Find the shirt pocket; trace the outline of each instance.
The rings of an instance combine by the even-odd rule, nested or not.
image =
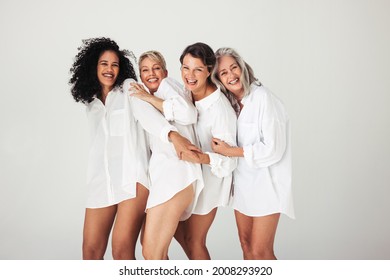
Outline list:
[[[110,130],[110,136],[123,136],[125,133],[125,111],[124,109],[120,109],[118,110],[114,110],[110,115],[110,122],[109,120],[110,127],[109,132]]]
[[[260,135],[258,129],[258,127],[256,123],[242,122],[240,123],[239,123],[237,128],[238,130],[238,141],[239,146],[242,146],[257,143],[260,139]]]

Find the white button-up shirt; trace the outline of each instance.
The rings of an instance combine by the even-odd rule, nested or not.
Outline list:
[[[138,182],[147,187],[149,185],[147,173],[149,154],[149,150],[146,135],[135,117],[135,111],[140,111],[145,112],[151,116],[155,115],[159,116],[151,123],[144,124],[146,128],[155,135],[160,136],[162,140],[168,142],[167,134],[171,130],[176,130],[150,105],[140,100],[130,97],[119,88],[115,88],[108,95],[104,104],[97,98],[88,104],[86,110],[89,124],[90,136],[90,148],[88,161],[87,182],[88,190],[86,208],[98,208],[113,205],[136,196],[136,183]]]
[[[238,158],[238,165],[234,173],[234,189],[233,208],[248,216],[262,216],[277,213],[284,213],[294,219],[294,212],[291,188],[291,156],[290,133],[290,125],[289,118],[282,102],[274,95],[264,87],[252,84],[250,94],[242,99],[243,108],[237,120],[238,140],[238,146],[243,147],[244,153],[244,157]]]
[[[190,217],[196,204],[200,193],[204,186],[203,182],[201,166],[197,164],[180,160],[177,155],[173,144],[161,141],[161,138],[151,134],[149,136],[152,153],[150,160],[149,171],[151,182],[149,195],[146,208],[148,209],[160,204],[164,203],[170,199],[176,194],[192,184],[194,191],[194,199],[181,216],[179,220],[184,220]],[[172,125],[177,128],[178,132],[197,146],[197,142],[194,126],[197,120],[197,110],[192,102],[191,97],[186,94],[181,84],[171,78],[166,78],[161,81],[158,90],[153,94],[157,97],[163,100],[163,114],[160,114],[160,118],[165,118]],[[154,123],[156,117],[149,114],[143,110],[135,113],[141,123],[146,122]]]
[[[218,138],[228,143],[229,145],[236,146],[236,115],[230,103],[218,88],[214,93],[194,103],[198,111],[198,121],[196,127],[197,134],[201,145],[201,149],[209,155],[210,159],[210,164],[202,164],[203,177],[205,186],[199,197],[194,213],[203,215],[208,213],[214,208],[220,206],[227,206],[229,202],[231,190],[232,178],[232,172],[235,168],[237,164],[237,158],[233,157],[227,157],[213,152],[211,148],[211,141],[212,137]]]

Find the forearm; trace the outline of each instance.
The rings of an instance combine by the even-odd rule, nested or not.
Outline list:
[[[149,103],[150,104],[162,113],[163,113],[163,102],[165,101],[151,94],[145,94],[141,99]]]
[[[229,157],[244,157],[244,152],[242,147],[228,147],[230,148],[226,148],[222,154]]]

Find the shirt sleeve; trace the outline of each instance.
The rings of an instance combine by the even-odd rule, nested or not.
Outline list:
[[[288,118],[283,106],[279,100],[277,100],[269,94],[266,94],[261,103],[259,112],[258,125],[260,133],[259,141],[249,145],[245,145],[243,148],[244,152],[244,157],[249,166],[255,168],[261,168],[270,166],[281,160],[285,152],[288,140],[287,130],[288,132]]]
[[[155,95],[163,99],[163,111],[165,118],[169,121],[174,121],[178,123],[178,124],[187,125],[196,123],[197,119],[197,109],[193,104],[190,98],[186,93],[181,85],[175,80],[171,78],[166,78],[162,80],[162,81]]]
[[[131,104],[131,109],[135,118],[148,133],[157,137],[161,139],[163,142],[168,143],[169,141],[168,135],[170,131],[177,131],[176,127],[172,126],[163,116],[160,112],[148,103],[135,97],[128,95],[130,106]],[[127,79],[123,84],[123,91],[127,93],[131,83],[135,80]]]
[[[236,146],[236,116],[232,108],[229,108],[229,111],[223,112],[221,111],[213,125],[212,130],[212,137],[220,139],[232,146]],[[216,176],[220,178],[225,177],[231,174],[237,165],[237,157],[232,157],[224,156],[220,154],[211,152],[207,152],[210,158],[210,162],[211,172]]]

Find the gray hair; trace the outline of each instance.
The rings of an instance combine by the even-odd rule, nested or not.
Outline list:
[[[226,96],[230,102],[238,117],[240,111],[240,107],[238,102],[233,93],[227,90],[219,78],[218,71],[220,58],[224,56],[229,56],[233,58],[241,69],[241,73],[240,80],[242,84],[244,92],[244,96],[250,95],[250,88],[251,84],[255,82],[257,85],[261,85],[257,78],[255,78],[253,70],[234,49],[230,48],[220,48],[215,52],[216,60],[216,64],[211,75],[212,80],[221,90]]]
[[[253,70],[234,49],[230,48],[219,48],[215,53],[216,59],[217,61],[212,73],[212,78],[213,82],[219,86],[222,92],[226,93],[227,95],[228,91],[224,86],[220,80],[218,74],[219,61],[221,57],[225,56],[229,56],[233,58],[237,63],[241,70],[241,75],[240,80],[243,86],[244,92],[244,96],[247,96],[250,92],[250,86],[254,81],[259,85],[261,85],[257,78],[255,78]]]

